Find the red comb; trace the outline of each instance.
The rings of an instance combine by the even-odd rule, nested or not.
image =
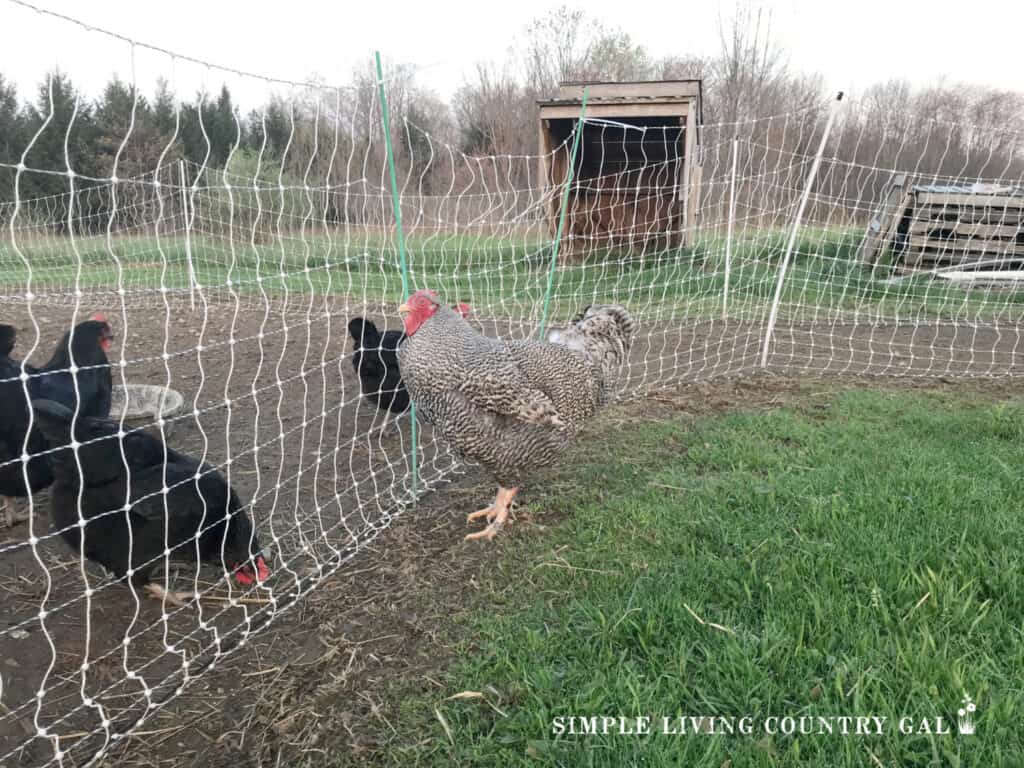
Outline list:
[[[107,318],[105,314],[101,312],[95,312],[91,317],[92,320],[100,322],[107,322]]]
[[[455,306],[456,311],[464,318],[468,317],[471,311],[470,305],[466,303],[460,303]]]

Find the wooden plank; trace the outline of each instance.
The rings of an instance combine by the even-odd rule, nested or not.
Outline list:
[[[694,165],[696,158],[696,111],[691,109],[686,112],[685,123],[685,139],[683,164],[684,192],[683,207],[684,224],[681,245],[686,247],[694,238],[695,211],[692,204],[693,200],[694,178]]]
[[[973,253],[990,254],[997,256],[1010,255],[1024,255],[1024,244],[1017,244],[1012,241],[988,240],[974,238],[956,241],[945,241],[932,238],[922,235],[912,235],[909,239],[909,246],[913,248],[926,248],[944,252],[958,253]]]
[[[942,206],[929,206],[918,206],[915,212],[915,218],[925,221],[948,222],[962,221],[967,223],[986,224],[1012,224],[1020,220],[1024,214],[1024,209],[998,207]]]
[[[633,98],[643,99],[672,98],[691,99],[699,96],[700,80],[674,80],[672,81],[648,81],[605,83],[564,83],[559,86],[556,100],[582,100],[582,92],[585,86],[588,90],[588,101],[612,98],[628,99]]]
[[[700,225],[699,216],[701,202],[703,166],[695,163],[692,170],[691,194],[690,207],[691,211],[692,233],[695,238]]]
[[[886,197],[877,217],[870,222],[861,247],[860,259],[865,263],[874,264],[886,245],[890,240],[900,220],[905,216],[908,209],[913,203],[913,193],[910,189],[901,194],[906,179],[905,175],[900,174],[894,177],[888,189]],[[878,230],[871,229],[874,224],[878,226]]]
[[[995,195],[960,193],[935,193],[918,191],[917,200],[920,205],[968,206],[974,207],[985,206],[993,207],[1024,208],[1024,196]]]
[[[1024,256],[1007,256],[995,257],[985,254],[969,254],[956,257],[950,257],[929,253],[924,253],[914,260],[913,266],[924,267],[947,266],[956,266],[986,269],[1001,268],[1009,265],[1024,264]]]
[[[555,188],[555,181],[553,177],[552,158],[552,140],[550,123],[542,118],[539,122],[539,154],[538,161],[540,178],[544,180],[545,187],[550,190]],[[556,218],[555,220],[549,212],[549,228],[553,235],[557,228]]]
[[[936,230],[942,230],[969,237],[997,238],[1001,237],[1014,238],[1024,230],[1024,220],[1016,224],[982,224],[959,220],[953,221],[931,220],[923,220],[915,218],[910,224],[910,233],[915,234],[932,232]]]
[[[642,117],[676,117],[685,116],[689,110],[688,102],[668,103],[662,104],[654,103],[632,104],[626,103],[604,104],[591,104],[588,100],[587,113],[587,118],[603,118],[608,119]],[[540,115],[542,119],[555,119],[578,118],[580,110],[578,105],[542,105],[540,109]]]

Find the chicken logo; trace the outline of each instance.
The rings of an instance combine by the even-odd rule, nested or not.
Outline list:
[[[965,693],[962,701],[962,705],[958,712],[958,730],[961,735],[973,735],[975,732],[975,725],[973,719],[974,713],[977,707],[969,695]]]

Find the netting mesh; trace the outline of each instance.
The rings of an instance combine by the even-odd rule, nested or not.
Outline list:
[[[27,508],[0,545],[6,609],[0,639],[20,661],[1,672],[0,763],[78,764],[95,759],[225,654],[249,642],[415,503],[411,456],[417,451],[416,492],[425,493],[467,469],[427,427],[413,446],[408,411],[394,419],[362,395],[352,364],[348,321],[359,316],[394,330],[403,292],[377,90],[284,83],[216,68],[216,77],[256,79],[269,91],[288,87],[284,149],[270,151],[265,112],[245,127],[263,140],[243,147],[241,118],[224,163],[185,161],[175,149],[180,119],[150,172],[122,178],[120,160],[133,141],[134,119],[128,124],[107,176],[81,177],[66,151],[76,117],[64,126],[65,168],[32,168],[32,148],[48,138],[49,116],[13,165],[16,199],[0,207],[0,320],[21,332],[13,357],[41,364],[62,334],[97,310],[104,310],[117,336],[107,356],[115,387],[154,386],[181,394],[166,411],[121,415],[116,438],[143,428],[174,450],[192,456],[236,490],[273,566],[270,578],[244,588],[232,583],[223,557],[201,567],[178,557],[203,533],[154,557],[156,582],[200,595],[181,606],[153,600],[68,547],[64,539],[93,526],[96,509],[76,508],[71,526],[53,525],[46,491],[18,502]],[[486,335],[523,338],[536,333],[551,280],[549,325],[555,327],[591,303],[622,303],[641,324],[621,394],[635,397],[669,385],[759,371],[942,376],[1018,376],[1023,294],[1004,274],[1019,263],[1020,236],[980,255],[949,240],[950,256],[908,270],[898,248],[914,233],[912,220],[875,258],[864,258],[865,238],[886,224],[879,218],[898,174],[904,189],[994,190],[1014,201],[1022,194],[1015,140],[972,133],[969,126],[942,123],[875,136],[870,157],[857,150],[872,126],[856,102],[830,102],[763,119],[703,127],[689,139],[683,127],[584,117],[561,249],[553,274],[549,271],[564,178],[554,172],[574,133],[543,156],[471,156],[404,118],[391,125],[411,284],[472,305],[471,323]],[[2,466],[28,472],[27,438],[8,447]],[[61,191],[37,198],[21,194],[33,177],[60,181]],[[1021,229],[1012,203],[978,227]],[[28,398],[35,374],[22,367],[12,380]],[[189,61],[149,49],[170,72]],[[957,224],[963,205],[945,205],[944,220]],[[693,153],[687,179],[682,158],[688,140]],[[167,479],[152,491],[169,505]],[[125,475],[133,465],[122,447]]]

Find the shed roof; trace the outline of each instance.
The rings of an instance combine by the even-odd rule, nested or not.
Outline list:
[[[698,79],[682,80],[637,81],[619,82],[592,82],[578,81],[562,82],[553,98],[537,100],[543,118],[575,117],[581,104],[584,87],[588,92],[588,115],[604,117],[633,115],[670,116],[687,114],[691,104],[695,103],[696,118],[701,122],[702,104],[702,81]]]
[[[562,82],[554,98],[537,100],[539,105],[579,105],[582,101],[583,89],[588,88],[588,103],[620,103],[625,104],[642,103],[672,103],[687,102],[695,98],[699,99],[702,91],[702,81],[698,79],[685,80],[636,81],[618,82],[598,82],[576,81]]]

